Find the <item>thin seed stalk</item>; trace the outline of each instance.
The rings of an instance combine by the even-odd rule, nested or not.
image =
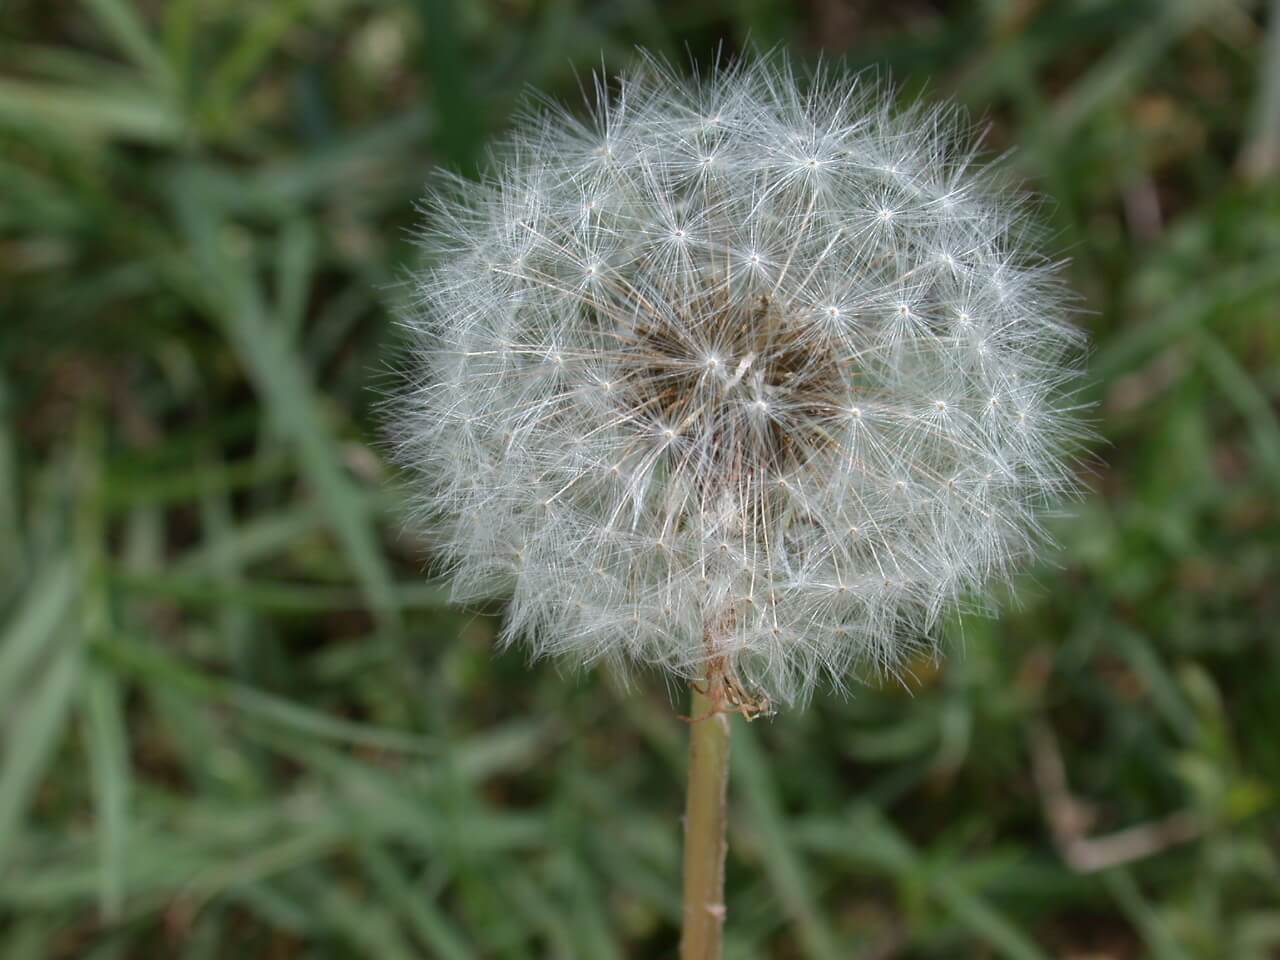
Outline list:
[[[680,960],[720,960],[722,953],[722,930],[726,912],[724,901],[724,875],[726,851],[726,807],[729,770],[730,721],[717,694],[723,679],[714,667],[708,674],[705,693],[694,686],[691,702],[689,766],[685,823],[683,927],[680,948]]]

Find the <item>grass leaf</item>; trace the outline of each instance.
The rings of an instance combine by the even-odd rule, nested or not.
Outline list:
[[[45,776],[52,761],[70,709],[80,670],[80,650],[69,642],[62,649],[11,716],[5,731],[3,756],[0,760],[0,870],[4,866],[11,853],[40,780]]]

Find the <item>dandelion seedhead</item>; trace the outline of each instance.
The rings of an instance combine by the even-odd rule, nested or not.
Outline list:
[[[542,103],[527,112],[480,183],[447,178],[426,203],[432,267],[415,279],[413,389],[395,410],[401,459],[420,476],[422,513],[434,524],[459,598],[510,594],[504,638],[526,637],[536,653],[659,665],[694,680],[716,663],[737,685],[786,703],[804,699],[824,674],[839,684],[856,667],[892,671],[927,644],[940,614],[1009,571],[1042,540],[1036,513],[1071,487],[1067,458],[1075,430],[1068,405],[1079,349],[1053,265],[1036,254],[1023,200],[973,164],[973,146],[962,116],[951,106],[894,107],[889,92],[867,75],[803,74],[775,55],[751,58],[690,81],[651,58],[612,85],[599,80],[589,120]]]

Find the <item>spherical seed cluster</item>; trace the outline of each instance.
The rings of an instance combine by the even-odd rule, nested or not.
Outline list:
[[[527,113],[482,182],[447,181],[426,204],[434,266],[416,280],[414,390],[398,410],[401,459],[420,473],[423,511],[435,524],[459,597],[511,594],[506,638],[526,637],[535,652],[660,665],[693,680],[714,663],[742,685],[780,701],[803,700],[823,674],[839,683],[856,666],[892,670],[924,645],[941,612],[1001,576],[1038,541],[1037,510],[1071,485],[1064,455],[1073,430],[1066,399],[1078,345],[1053,268],[1032,251],[1021,202],[973,165],[963,121],[950,106],[895,109],[887,92],[868,78],[799,73],[781,57],[765,56],[690,81],[651,59],[610,87],[601,84],[588,122],[544,104]]]

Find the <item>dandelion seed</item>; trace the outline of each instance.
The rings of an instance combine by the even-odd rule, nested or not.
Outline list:
[[[555,111],[528,116],[501,147],[485,180],[447,180],[426,203],[433,265],[416,279],[416,297],[406,322],[418,339],[412,391],[396,408],[401,460],[418,472],[422,516],[434,524],[460,600],[505,589],[511,597],[504,638],[577,661],[659,665],[692,682],[720,669],[741,701],[803,702],[824,678],[838,685],[866,670],[892,671],[919,651],[944,611],[1009,574],[1037,546],[1039,510],[1073,487],[1067,455],[1078,435],[1071,412],[1079,343],[1054,266],[1030,248],[1025,209],[994,176],[972,167],[970,135],[949,105],[896,112],[884,87],[865,76],[798,75],[784,57],[753,58],[690,81],[651,58],[599,94],[589,123]]]

